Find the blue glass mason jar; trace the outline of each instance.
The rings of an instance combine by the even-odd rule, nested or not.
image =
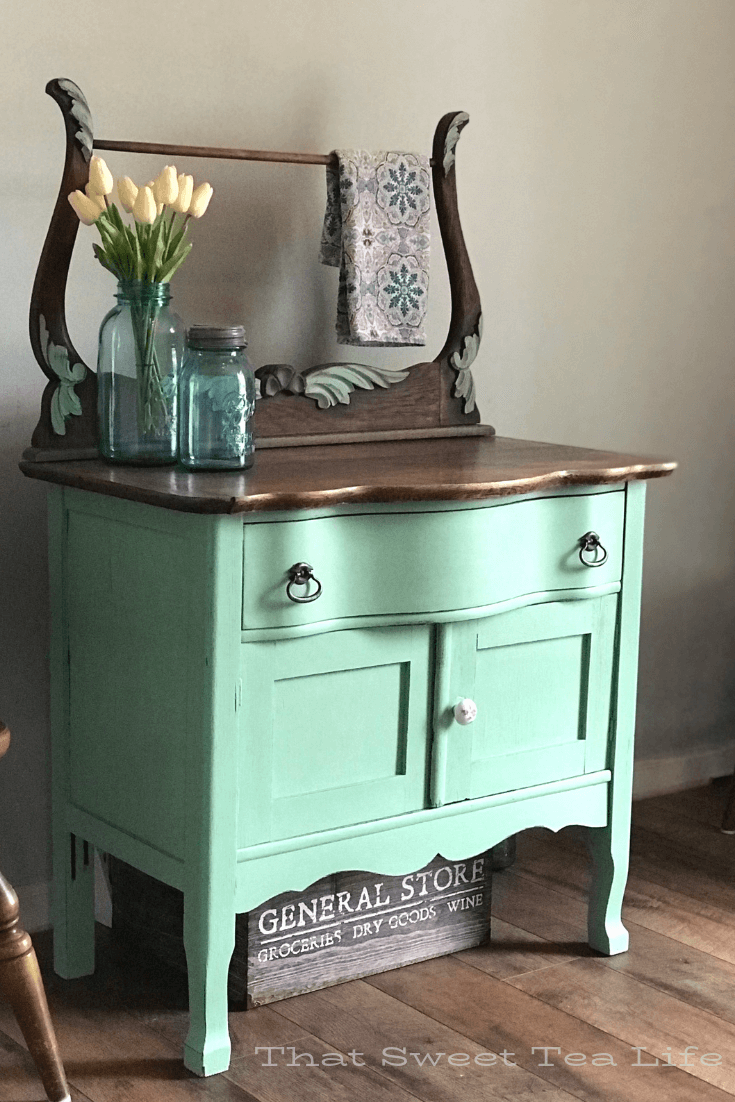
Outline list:
[[[185,328],[183,322],[169,307],[170,289],[168,283],[135,280],[118,283],[117,304],[105,317],[100,328],[98,355],[98,406],[101,455],[109,461],[147,465],[174,464],[177,452],[177,381],[185,346]]]
[[[255,378],[247,360],[245,331],[243,326],[220,327],[194,326],[187,331],[187,349],[179,382],[179,461],[189,469],[245,469],[253,465],[254,445],[250,422],[255,408]]]

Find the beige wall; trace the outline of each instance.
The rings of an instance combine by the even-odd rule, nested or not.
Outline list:
[[[734,745],[735,628],[733,491],[735,300],[735,140],[735,4],[730,0],[377,0],[293,0],[110,4],[27,2],[4,13],[4,74],[0,368],[0,520],[0,712],[15,731],[14,751],[0,769],[0,864],[23,885],[46,877],[48,765],[44,490],[19,476],[15,464],[35,425],[42,381],[28,348],[26,316],[34,269],[58,186],[63,153],[61,114],[42,89],[50,77],[69,76],[82,87],[92,106],[98,136],[320,151],[343,145],[427,150],[436,121],[447,109],[468,109],[472,120],[459,145],[460,206],[485,310],[485,339],[476,367],[481,412],[504,435],[673,455],[682,463],[675,478],[651,485],[642,635],[639,753],[645,759]],[[324,197],[321,169],[179,161],[179,168],[206,174],[216,189],[211,211],[195,229],[196,249],[172,287],[186,321],[243,319],[250,331],[253,362],[308,362],[338,353],[331,339],[335,301],[334,273],[314,263]],[[93,363],[98,322],[112,300],[113,280],[92,262],[90,230],[81,233],[69,291],[68,322],[79,351]],[[447,288],[437,236],[429,349],[438,350],[448,318]],[[160,164],[110,155],[112,170],[145,180]]]

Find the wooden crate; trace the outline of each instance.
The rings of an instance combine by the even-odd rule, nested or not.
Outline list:
[[[492,865],[492,851],[459,862],[438,857],[414,874],[392,877],[350,871],[320,879],[305,891],[280,894],[249,914],[237,915],[235,948],[229,972],[228,995],[232,1005],[256,1006],[481,944],[489,938]],[[136,953],[149,953],[180,969],[186,968],[183,944],[183,894],[116,859],[110,858],[114,933],[121,943],[134,945]]]

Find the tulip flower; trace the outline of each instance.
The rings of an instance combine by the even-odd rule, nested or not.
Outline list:
[[[91,199],[80,190],[76,190],[68,196],[68,200],[82,223],[87,226],[94,224],[102,212],[97,202]]]
[[[191,217],[200,218],[205,212],[211,199],[213,193],[213,189],[209,183],[201,183],[193,192],[191,202],[189,206],[188,213]]]
[[[188,216],[199,218],[206,210],[213,193],[212,187],[206,182],[195,189],[193,177],[187,174],[177,175],[175,167],[166,165],[156,178],[140,188],[127,176],[117,180],[117,203],[107,198],[111,190],[107,167],[101,158],[94,158],[85,192],[78,190],[68,196],[70,203],[84,225],[96,224],[102,241],[93,245],[93,251],[102,266],[120,281],[135,280],[165,283],[176,273],[192,249],[192,244],[187,240]],[[133,215],[135,225],[131,228],[125,224],[119,208]],[[177,214],[187,216],[177,221]]]
[[[181,214],[185,214],[188,212],[192,197],[193,191],[193,176],[183,174],[178,176],[178,194],[176,200],[171,204],[174,211]]]
[[[97,156],[92,156],[90,163],[89,176],[89,184],[90,190],[96,194],[104,196],[112,192],[114,183],[112,175],[104,159]]]
[[[161,214],[164,206],[163,202],[159,202],[156,198],[155,193],[155,188],[156,180],[150,180],[145,186],[150,189],[153,195],[154,199],[156,203],[156,211],[157,215]]]
[[[100,211],[104,211],[106,208],[105,196],[95,193],[91,188],[90,184],[88,182],[85,188],[85,193],[89,199],[97,205]]]
[[[148,186],[144,186],[139,190],[134,203],[132,212],[134,217],[137,222],[147,224],[152,224],[156,219],[158,212],[156,203],[152,189]]]
[[[166,165],[154,182],[153,191],[157,203],[172,205],[178,197],[178,181],[176,167]]]
[[[124,177],[119,179],[117,184],[120,201],[124,209],[128,213],[132,213],[133,207],[139,190],[130,177]]]

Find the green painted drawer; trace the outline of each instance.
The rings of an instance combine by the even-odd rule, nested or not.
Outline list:
[[[528,594],[592,587],[614,582],[621,578],[624,491],[506,501],[481,508],[359,514],[244,524],[243,629],[285,628],[380,615],[445,613],[489,606]],[[324,590],[314,603],[294,604],[286,595],[289,567],[303,560],[310,563]],[[597,532],[609,554],[605,564],[596,568],[584,567],[579,558],[580,538],[590,530]]]

